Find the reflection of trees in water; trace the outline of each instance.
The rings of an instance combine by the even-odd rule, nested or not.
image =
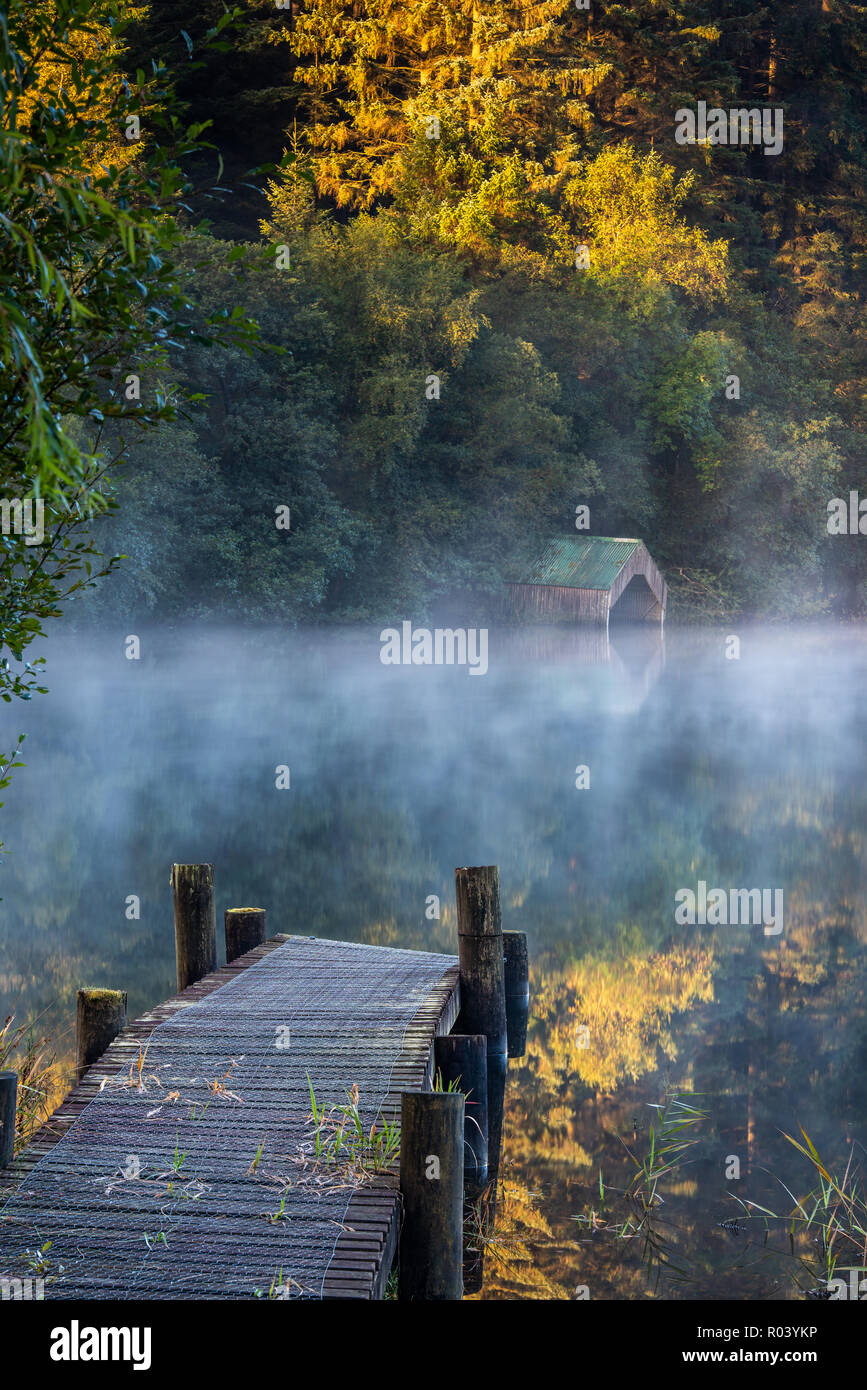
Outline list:
[[[484,1286],[480,1294],[469,1294],[468,1298],[562,1300],[572,1297],[570,1288],[561,1281],[563,1249],[555,1244],[551,1226],[544,1213],[538,1194],[517,1178],[509,1177],[498,1182],[496,1201],[496,1216],[493,1228],[487,1232],[473,1223],[469,1229],[468,1239],[472,1250],[484,1252]]]
[[[528,932],[535,983],[527,1059],[508,1087],[510,1171],[538,1200],[552,1236],[535,1257],[545,1278],[570,1290],[588,1264],[611,1295],[645,1297],[641,1274],[594,1244],[568,1257],[581,1183],[623,1161],[621,1141],[660,1092],[660,1067],[713,1098],[713,1156],[694,1195],[683,1194],[697,1253],[709,1245],[709,1279],[732,1258],[732,1243],[714,1225],[732,1215],[720,1155],[741,1153],[756,1201],[774,1188],[762,1171],[780,1128],[804,1123],[830,1158],[863,1133],[867,1086],[865,831],[867,788],[850,753],[862,733],[854,700],[830,740],[797,692],[777,682],[774,709],[739,676],[683,666],[669,637],[667,665],[637,713],[616,713],[604,693],[614,668],[528,665],[475,681],[458,672],[398,685],[325,644],[316,661],[251,662],[236,698],[219,660],[195,674],[167,660],[161,677],[130,671],[89,695],[55,668],[54,695],[33,711],[25,769],[8,794],[0,911],[0,1007],[37,1010],[58,998],[61,1018],[71,1022],[78,984],[127,987],[133,1014],[171,994],[175,981],[168,870],[171,860],[215,862],[219,909],[248,902],[267,908],[269,929],[454,952],[453,867],[460,863],[500,863],[505,927]],[[756,928],[677,928],[673,892],[700,879],[727,886],[783,886],[786,924],[782,939],[765,938]],[[284,760],[292,766],[291,792],[273,790],[273,767]],[[597,1028],[599,1047],[576,1048],[574,1022]],[[591,766],[591,791],[577,792],[572,771],[578,762]],[[124,898],[141,897],[141,921],[124,919]],[[430,894],[440,897],[440,919],[424,916]]]
[[[531,971],[534,1028],[528,1042],[528,1056],[535,1083],[557,1101],[578,1083],[602,1093],[614,1090],[622,1079],[635,1079],[656,1067],[660,1052],[671,1059],[678,1055],[671,1026],[674,1016],[712,998],[713,953],[699,946],[688,946],[657,953],[612,959],[589,957],[558,972]],[[587,1027],[586,1046],[580,1028]]]
[[[650,1290],[663,1297],[800,1297],[793,1258],[779,1222],[766,1242],[760,1220],[732,1233],[720,1225],[742,1216],[731,1192],[778,1212],[791,1208],[780,1181],[798,1193],[805,1177],[778,1131],[804,1123],[822,1151],[843,1167],[852,1142],[865,1137],[865,943],[846,928],[826,923],[823,931],[796,921],[782,946],[719,931],[691,955],[607,961],[592,957],[569,966],[536,964],[528,1055],[509,1087],[505,1150],[521,1180],[544,1191],[543,1206],[557,1236],[566,1237],[571,1217],[598,1201],[598,1171],[614,1188],[628,1185],[632,1173],[625,1147],[646,1138],[648,1101],[655,1101],[664,1071],[703,1096],[709,1112],[707,1147],[689,1178],[665,1195],[669,1206],[659,1217],[660,1237],[671,1261],[686,1271],[682,1283],[669,1269],[657,1286],[660,1260],[637,1287],[633,1279],[641,1264],[638,1249],[588,1233],[575,1256],[560,1251],[578,1283],[590,1283],[593,1297],[642,1297]],[[599,1059],[575,1045],[573,1021],[578,1014],[595,1019],[605,1046]],[[821,1268],[810,1234],[798,1231],[794,1250],[807,1269]],[[742,1162],[739,1182],[725,1179],[726,1157],[735,1154]]]

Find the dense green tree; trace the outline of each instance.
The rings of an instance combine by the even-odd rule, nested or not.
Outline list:
[[[297,166],[273,185],[262,250],[209,240],[196,270],[199,313],[213,317],[240,297],[279,352],[249,359],[217,346],[174,354],[189,391],[207,396],[207,406],[191,415],[198,461],[211,480],[202,506],[193,511],[188,433],[164,433],[162,475],[172,524],[138,545],[143,565],[167,564],[173,579],[153,575],[129,594],[138,611],[177,616],[190,612],[302,621],[309,616],[393,620],[462,594],[474,613],[492,613],[502,596],[504,582],[549,532],[572,526],[576,503],[591,502],[595,532],[645,535],[688,597],[705,591],[712,603],[777,613],[785,600],[805,613],[828,601],[824,503],[839,474],[845,428],[810,382],[792,332],[734,287],[725,243],[710,241],[683,218],[689,184],[658,158],[610,146],[572,173],[567,197],[595,252],[587,272],[547,255],[513,256],[504,242],[483,261],[447,249],[445,234],[409,234],[402,209],[340,223],[316,212],[311,189]],[[123,519],[139,514],[137,493],[120,481],[111,544],[128,552]],[[743,376],[743,400],[727,401],[724,386],[732,370]],[[278,506],[290,508],[290,530],[274,526]],[[171,540],[182,517],[186,548]],[[138,462],[142,479],[158,464]],[[156,508],[146,526],[161,528]],[[290,264],[275,267],[281,248]]]
[[[4,410],[0,488],[13,511],[3,531],[0,555],[0,696],[27,695],[34,685],[34,672],[16,663],[64,598],[86,585],[95,552],[85,533],[89,518],[107,505],[106,474],[123,456],[131,436],[175,415],[176,402],[162,382],[169,348],[195,332],[185,285],[171,258],[181,236],[174,213],[184,188],[175,157],[195,149],[200,129],[180,130],[162,72],[149,83],[143,73],[117,87],[120,43],[117,8],[110,2],[94,13],[79,0],[61,0],[60,4],[12,5],[0,34],[0,89],[3,99],[0,151],[0,216],[5,234],[0,252],[0,398]],[[252,327],[240,310],[234,317],[221,316],[223,341],[248,342]],[[29,528],[20,510],[25,504],[33,510]],[[45,519],[37,526],[35,512],[44,505]],[[129,143],[142,146],[131,158]]]
[[[176,214],[185,185],[176,160],[196,150],[202,126],[186,129],[178,120],[163,69],[124,78],[120,7],[108,0],[95,8],[81,0],[12,2],[0,17],[0,317],[0,491],[3,513],[0,541],[0,697],[5,701],[40,690],[38,670],[25,660],[27,648],[66,599],[109,570],[88,534],[92,517],[111,504],[107,474],[124,455],[132,436],[174,416],[177,402],[163,381],[168,349],[193,332],[187,290],[171,258],[181,236]],[[253,327],[241,311],[213,328],[226,341],[249,342]],[[0,753],[0,775],[5,786],[12,759],[5,748]]]

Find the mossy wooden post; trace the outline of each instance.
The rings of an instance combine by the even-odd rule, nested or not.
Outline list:
[[[183,990],[217,968],[216,918],[213,865],[208,864],[173,864],[171,874],[173,897],[178,991]]]
[[[105,989],[83,988],[77,991],[76,1049],[76,1068],[79,1081],[90,1065],[99,1059],[127,1023],[127,992]]]
[[[401,1094],[400,1188],[403,1202],[403,1215],[400,1239],[398,1297],[402,1300],[460,1300],[462,1296],[462,1230],[464,1167],[463,1158],[465,1107],[463,1093],[405,1092]]]
[[[3,1069],[0,1073],[0,1168],[8,1166],[12,1161],[14,1152],[16,1108],[17,1102],[17,1072]]]
[[[464,1158],[464,1181],[467,1192],[479,1192],[488,1180],[487,1040],[483,1034],[475,1035],[452,1034],[435,1039],[435,1070],[440,1074],[443,1091],[452,1083],[465,1098]]]
[[[266,914],[263,908],[232,908],[225,911],[224,921],[225,927],[226,960],[228,964],[266,941]]]
[[[502,1131],[507,1060],[507,1038],[503,936],[501,922],[498,867],[494,866],[456,868],[455,873],[460,970],[461,1008],[455,1031],[464,1034],[485,1034],[487,1041],[488,1167],[488,1181],[497,1181]]]
[[[507,1052],[503,941],[502,936],[498,870],[496,866],[456,868],[455,872],[460,971],[461,1005],[458,1031],[467,1034],[482,1034],[486,1035],[488,1055]]]
[[[518,932],[503,932],[505,990],[508,1050],[508,1056],[512,1058],[524,1056],[526,1050],[526,1040],[529,1004],[529,974],[527,940],[526,934]]]

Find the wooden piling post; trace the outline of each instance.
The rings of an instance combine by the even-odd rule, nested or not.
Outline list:
[[[105,989],[84,988],[77,991],[76,1048],[76,1068],[79,1081],[90,1065],[99,1059],[127,1023],[127,992]]]
[[[522,1057],[526,1051],[526,1039],[529,1005],[529,974],[527,940],[526,933],[503,931],[505,992],[508,1050],[508,1057]]]
[[[266,941],[266,914],[263,908],[232,908],[225,911],[224,919],[225,931],[226,957],[227,964]]]
[[[0,1168],[8,1166],[12,1161],[14,1154],[16,1107],[17,1103],[17,1072],[3,1069],[0,1073]]]
[[[400,1238],[398,1297],[403,1300],[460,1300],[462,1296],[462,1230],[464,1167],[463,1160],[465,1105],[462,1093],[402,1092],[401,1101],[400,1187],[403,1203],[403,1219]]]
[[[455,873],[460,970],[461,1004],[459,1031],[468,1034],[484,1034],[487,1040],[488,1055],[507,1052],[503,945],[500,908],[498,867],[494,866],[456,868]]]
[[[175,935],[178,991],[183,990],[217,968],[216,942],[216,914],[214,894],[214,872],[211,864],[173,864],[171,874],[174,910]]]
[[[465,1099],[464,1158],[464,1180],[466,1189],[471,1192],[482,1190],[488,1179],[487,1041],[484,1035],[465,1035],[454,1034],[436,1038],[434,1043],[436,1071],[440,1074],[443,1091],[453,1082]]]
[[[502,935],[498,868],[494,866],[455,869],[460,972],[461,1008],[455,1031],[468,1034],[484,1033],[487,1039],[488,1169],[488,1182],[495,1182],[498,1175],[503,1121],[505,1084],[508,1063],[503,933]]]

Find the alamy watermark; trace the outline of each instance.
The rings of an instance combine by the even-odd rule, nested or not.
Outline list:
[[[844,1269],[848,1275],[848,1279],[844,1279],[841,1275],[835,1272],[835,1276],[828,1280],[825,1291],[828,1298],[833,1301],[849,1300],[854,1301],[867,1301],[867,1278],[863,1277],[867,1272],[866,1267],[854,1267],[838,1266],[834,1269]]]
[[[488,629],[441,629],[413,628],[412,622],[404,620],[400,630],[393,628],[383,629],[380,634],[380,662],[387,665],[455,665],[468,666],[470,675],[484,675],[488,669]]]
[[[19,1278],[0,1276],[0,1300],[29,1301],[44,1301],[45,1280],[41,1277],[33,1278],[34,1277]]]
[[[697,892],[687,888],[680,888],[675,894],[675,921],[680,925],[762,925],[766,936],[777,935],[784,929],[783,889],[736,889],[708,888],[706,881],[698,881]]]
[[[56,1362],[82,1361],[115,1362],[131,1362],[134,1372],[151,1368],[151,1327],[83,1326],[74,1318],[68,1326],[56,1326],[51,1332],[50,1358]]]
[[[848,499],[840,498],[831,499],[827,504],[828,519],[825,526],[829,535],[867,535],[867,497],[861,499],[857,490],[850,490]]]
[[[679,144],[698,144],[739,146],[748,145],[762,145],[766,156],[778,156],[783,150],[783,108],[733,108],[728,111],[714,107],[708,110],[706,101],[699,101],[696,110],[681,107],[675,114],[675,141]]]
[[[43,542],[45,533],[44,522],[45,503],[43,498],[12,499],[2,498],[0,502],[0,529],[3,535],[24,535],[25,545],[38,545]]]

